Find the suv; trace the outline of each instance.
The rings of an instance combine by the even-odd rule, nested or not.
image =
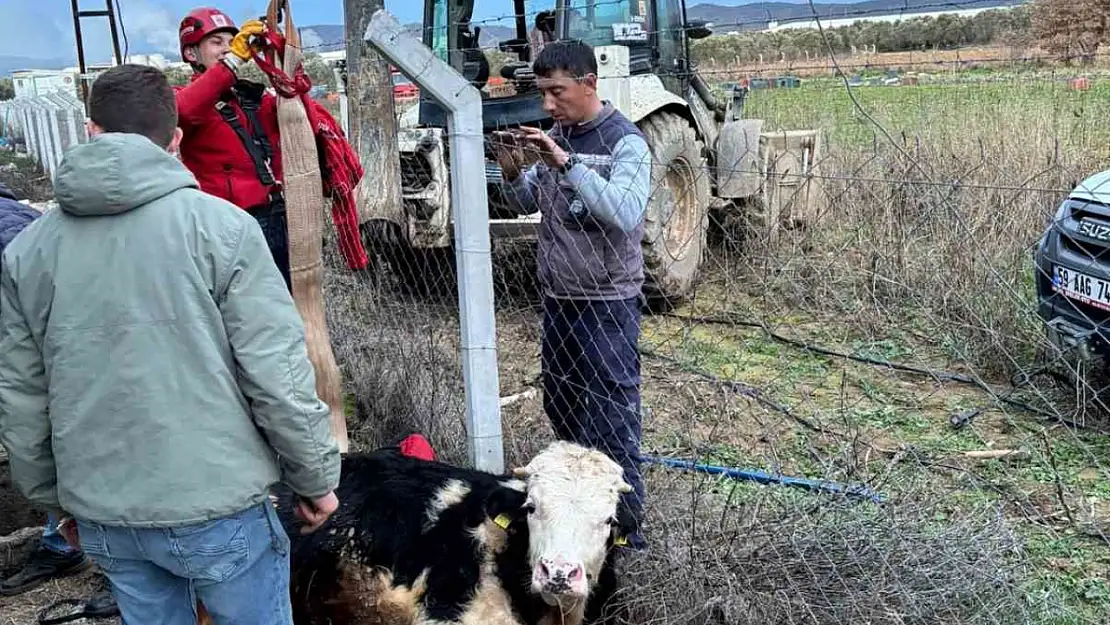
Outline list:
[[[1075,351],[1085,360],[1096,354],[1102,356],[1110,355],[1110,169],[1088,177],[1069,193],[1058,209],[1035,251],[1035,278],[1039,315],[1046,322],[1048,339],[1064,351]]]

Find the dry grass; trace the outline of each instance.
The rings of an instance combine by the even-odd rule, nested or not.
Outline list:
[[[1100,56],[1092,65],[1081,68],[1070,67],[1059,60],[1058,56],[1034,46],[982,45],[953,49],[872,53],[863,51],[852,54],[841,54],[831,60],[822,49],[814,49],[809,56],[782,60],[766,56],[763,62],[753,63],[707,59],[700,61],[699,72],[721,81],[742,79],[748,77],[770,77],[788,75],[811,78],[836,76],[837,69],[847,74],[894,71],[907,73],[957,76],[970,70],[989,70],[1028,69],[1035,65],[1053,68],[1062,75],[1082,75],[1093,71],[1104,72],[1110,65],[1110,60]]]
[[[73,577],[49,581],[23,594],[13,597],[0,597],[0,625],[36,625],[39,612],[58,601],[71,599],[86,600],[103,589],[105,581],[98,571],[89,571]],[[83,620],[73,621],[78,625],[95,622],[104,625],[119,625],[121,621],[117,618],[93,621]],[[47,617],[55,617],[71,613],[72,609],[65,607],[49,613]]]
[[[1013,79],[1002,83],[858,89],[862,113],[837,82],[753,95],[749,112],[780,128],[823,127],[828,141],[822,165],[828,209],[808,230],[773,241],[730,238],[715,244],[699,294],[678,315],[644,320],[645,452],[809,478],[866,484],[889,497],[884,506],[655,468],[648,474],[650,554],[628,558],[624,618],[630,623],[1093,625],[1110,621],[1110,452],[1106,438],[1049,425],[1023,410],[997,405],[976,386],[856,363],[770,338],[760,329],[697,318],[726,317],[759,324],[808,345],[820,345],[851,354],[961,372],[1004,388],[1011,373],[1036,367],[1045,349],[1032,300],[1030,250],[1066,189],[1104,163],[1110,143],[1102,127],[1110,101],[1104,85],[1074,93],[1057,81]],[[343,268],[329,239],[325,291],[333,340],[352,405],[351,436],[356,449],[393,443],[411,430],[423,431],[446,461],[467,462],[464,398],[456,306],[451,297],[415,294],[381,266],[356,276]],[[536,384],[539,330],[534,294],[498,289],[498,351],[502,397]],[[538,394],[502,411],[507,462],[520,463],[551,439]],[[1083,406],[1039,377],[1016,398],[1066,411]],[[976,461],[960,455],[967,450],[1020,448],[1028,459]],[[950,414],[983,405],[988,409],[962,430],[947,425]],[[519,265],[499,258],[504,285],[530,272],[523,256]],[[439,274],[440,294],[453,291],[453,275]]]

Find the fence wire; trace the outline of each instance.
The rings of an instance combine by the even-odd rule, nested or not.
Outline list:
[[[821,64],[796,87],[751,90],[744,117],[764,120],[764,131],[819,129],[816,165],[802,180],[791,170],[771,182],[791,191],[769,212],[765,194],[707,211],[701,267],[682,301],[643,311],[636,351],[639,359],[647,551],[628,558],[620,605],[624,623],[1090,625],[1110,622],[1110,430],[1105,358],[1049,341],[1046,318],[1064,317],[1102,339],[1109,297],[1110,191],[1086,180],[1107,162],[1110,83],[1096,73],[1080,84],[1067,69],[1008,71],[1010,60],[992,65],[990,73],[962,72],[956,61],[914,80],[852,79]],[[375,222],[363,226],[372,263],[365,271],[349,271],[329,228],[325,250],[328,323],[350,404],[349,429],[354,449],[390,444],[412,431],[424,432],[447,462],[467,462],[454,249],[449,245],[450,223],[410,197],[404,213],[447,234],[415,248],[404,229]],[[508,465],[523,463],[557,435],[544,406],[543,296],[539,287],[535,217],[515,218],[502,195],[490,190],[502,414]],[[426,160],[400,156],[402,187],[408,196],[436,177]],[[547,362],[592,349],[610,354],[613,342],[563,341],[550,344]],[[723,65],[701,73],[716,86],[777,67]],[[568,386],[574,401],[606,400],[598,372]],[[1035,259],[1042,237],[1053,231],[1066,273]],[[657,162],[651,190],[653,202],[675,191]],[[649,231],[652,240],[680,222],[662,218]],[[499,180],[491,136],[486,180]],[[363,194],[390,193],[369,176]],[[692,238],[676,236],[665,249],[683,248]],[[1064,202],[1077,186],[1087,197]],[[719,165],[697,175],[730,173]],[[1072,288],[1072,298],[1051,290]]]
[[[744,117],[764,120],[764,131],[819,129],[818,161],[800,186],[789,171],[770,183],[793,194],[769,212],[764,194],[707,212],[701,268],[682,301],[644,310],[635,352],[639,362],[647,551],[629,558],[621,616],[628,623],[1095,624],[1110,620],[1110,432],[1104,359],[1096,352],[1087,359],[1050,341],[1038,305],[1038,287],[1075,324],[1089,323],[1098,338],[1110,307],[1103,241],[1110,238],[1110,194],[1059,210],[1068,194],[1106,162],[1108,83],[1096,76],[1080,87],[1051,73],[856,84],[846,76],[816,76],[793,88],[755,89],[749,94]],[[352,274],[328,244],[328,315],[347,383],[360,408],[351,427],[356,445],[388,444],[414,429],[426,432],[443,457],[462,462],[466,454],[453,248],[409,246],[402,231],[376,225],[368,231],[373,268]],[[538,277],[536,215],[516,218],[497,188],[496,138],[487,155],[505,444],[508,465],[524,462],[557,434],[549,415],[589,414],[593,427],[617,429],[620,410],[590,410],[612,399],[614,371],[581,366],[591,352],[614,359],[613,337],[585,319],[544,349],[544,299]],[[437,176],[425,160],[406,154],[401,173],[413,224],[442,217],[411,194]],[[1039,240],[1050,230],[1064,231],[1070,274],[1034,262]],[[561,365],[587,374],[559,387],[578,408],[554,402],[550,377]],[[651,201],[673,193],[679,203],[696,179],[676,189],[656,161]],[[1088,303],[1050,292],[1054,278],[1087,293]],[[677,218],[648,227],[648,239],[679,228]],[[1094,219],[1085,239],[1076,229],[1083,216]],[[679,236],[667,243],[672,250],[692,240]]]

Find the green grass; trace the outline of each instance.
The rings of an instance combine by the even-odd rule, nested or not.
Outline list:
[[[828,429],[856,433],[861,440],[874,441],[875,447],[909,446],[926,458],[967,467],[979,478],[935,468],[910,456],[891,469],[889,458],[875,453],[857,476],[848,475],[845,464],[852,455],[851,444],[795,426],[768,440],[753,440],[770,434],[746,427],[724,428],[720,440],[706,441],[689,431],[663,433],[646,444],[696,448],[703,462],[855,483],[885,477],[879,489],[904,505],[932,505],[939,524],[967,510],[1018,501],[1029,507],[1048,506],[1059,512],[1055,487],[1058,479],[1076,516],[1084,503],[1110,501],[1110,437],[1056,430],[1047,433],[1053,450],[1051,459],[1037,430],[1043,425],[1020,413],[985,412],[968,428],[952,430],[947,415],[986,403],[989,399],[976,388],[954,383],[939,384],[923,376],[890,373],[882,368],[811,353],[773,340],[757,329],[697,325],[683,326],[673,319],[651,318],[645,323],[644,344],[678,362],[681,369],[757,386],[772,400],[789,406],[807,418],[817,417]],[[1031,569],[1019,588],[1038,625],[1065,625],[1110,622],[1110,546],[1072,527],[1045,528],[1010,510],[1011,521],[1017,524]],[[938,357],[936,346],[912,344],[903,334],[897,340],[859,337],[848,324],[795,317],[795,324],[782,332],[807,339],[842,352],[911,364]],[[806,493],[759,495],[762,489],[792,489],[720,482],[715,493],[734,502],[766,497],[781,500],[814,496]],[[991,448],[1017,447],[1030,453],[1027,460],[961,461],[960,452]],[[778,425],[790,422],[780,414],[763,418]],[[1110,518],[1101,518],[1104,527],[1110,527]],[[798,399],[803,387],[809,399]]]
[[[1104,121],[1110,114],[1110,81],[1094,80],[1087,91],[1071,90],[1059,76],[1037,74],[998,82],[976,81],[954,84],[922,84],[914,86],[863,86],[846,89],[842,82],[830,79],[808,80],[795,89],[762,89],[751,92],[745,111],[747,117],[764,119],[767,129],[823,128],[829,131],[828,140],[842,147],[866,147],[883,138],[873,124],[860,110],[871,116],[896,138],[903,132],[912,137],[927,133],[934,136],[973,133],[987,137],[996,130],[1012,130],[1022,122],[1033,123],[1038,130],[1047,129],[1075,149],[1090,149],[1103,158],[1110,154],[1110,127]],[[1019,135],[995,138],[1012,141],[1016,147],[1029,138]]]

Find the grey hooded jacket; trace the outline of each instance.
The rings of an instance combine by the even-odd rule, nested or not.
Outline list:
[[[31,501],[49,509],[65,511],[80,519],[112,525],[156,527],[196,523],[222,517],[264,501],[269,486],[282,479],[303,496],[319,497],[338,486],[340,454],[329,427],[327,406],[317,396],[302,321],[268,249],[257,221],[234,205],[204,193],[181,162],[142,136],[106,133],[67,151],[54,183],[59,206],[32,223],[4,250],[0,282],[0,440],[9,451],[12,480]]]

